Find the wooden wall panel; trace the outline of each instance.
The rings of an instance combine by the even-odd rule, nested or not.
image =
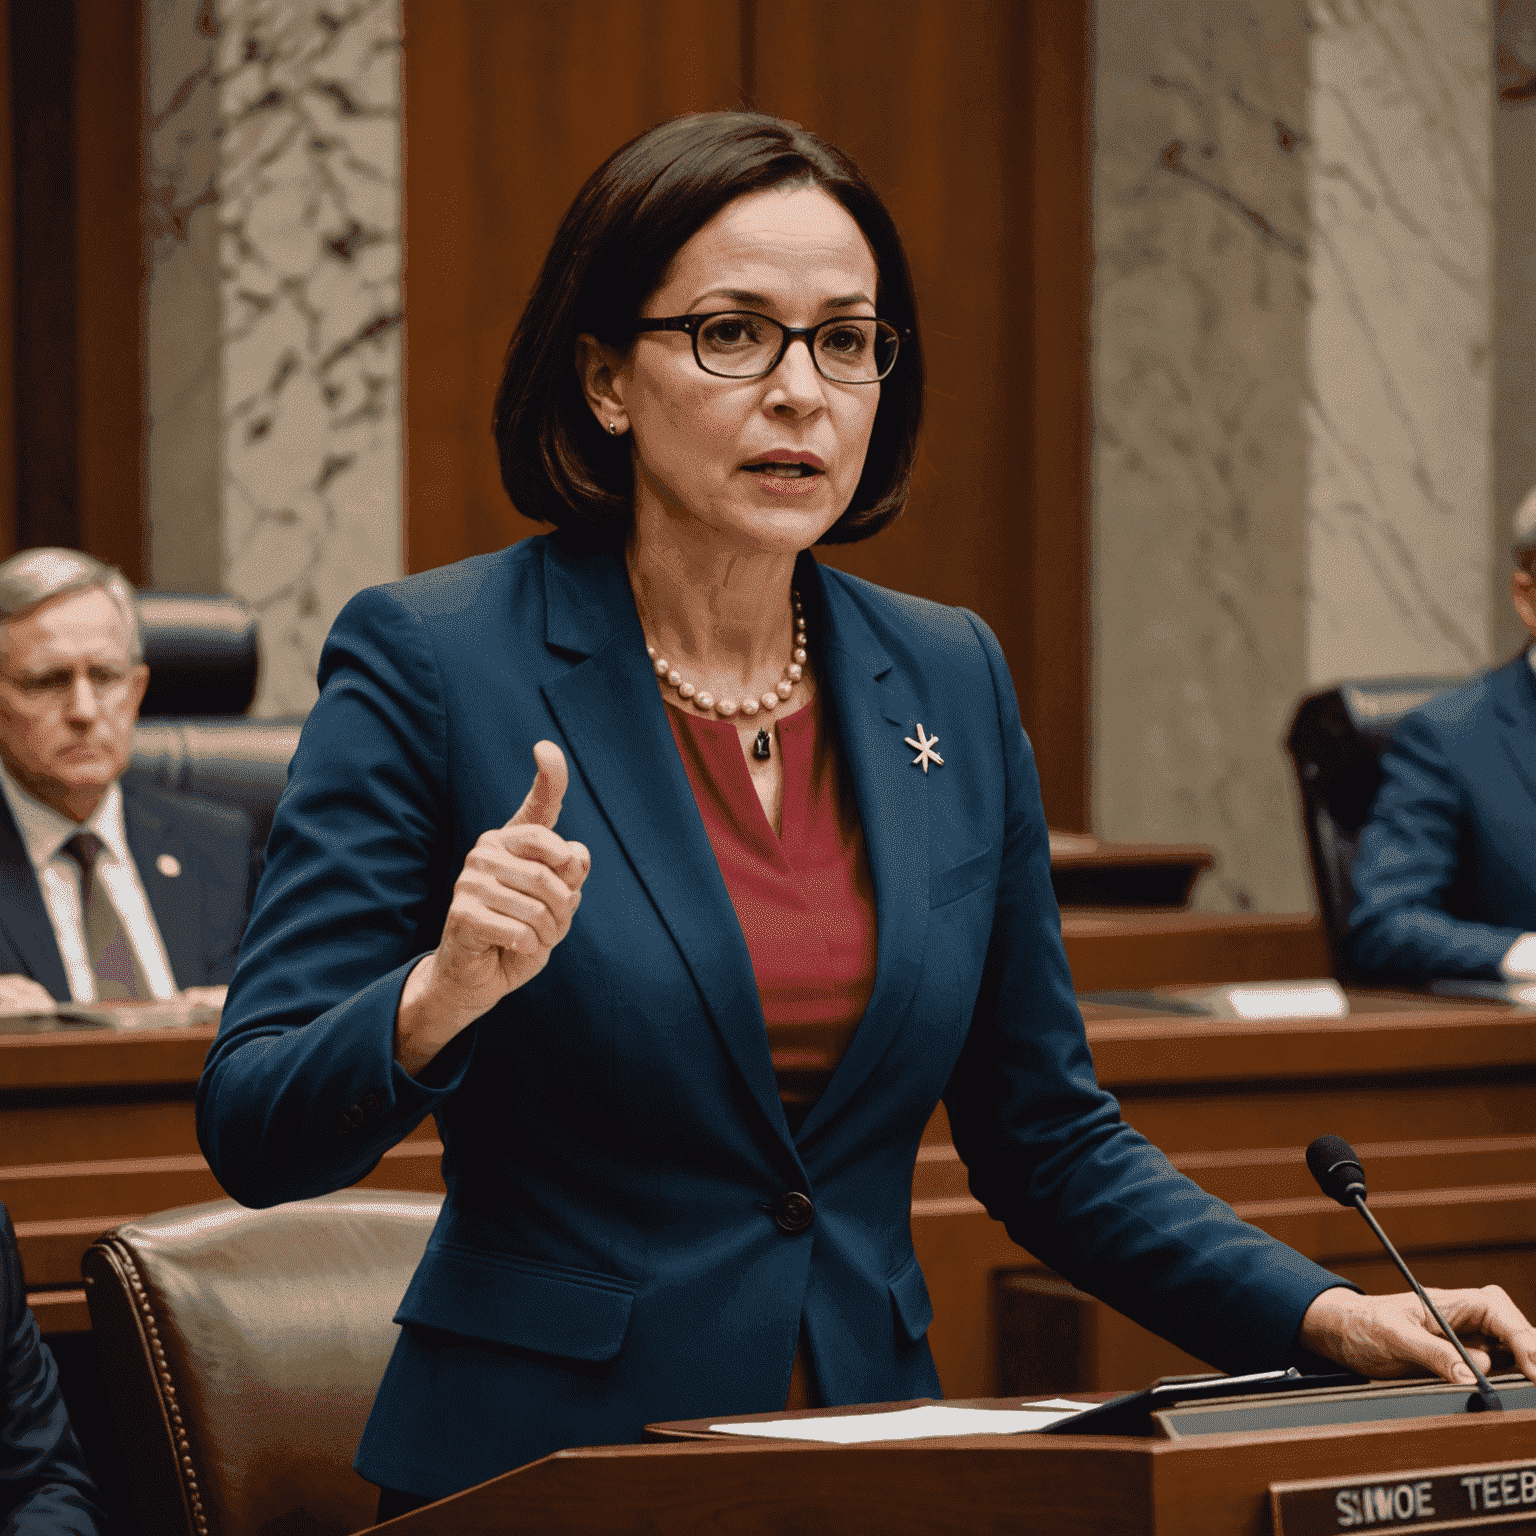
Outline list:
[[[1029,423],[1030,637],[1028,651],[1013,661],[1023,714],[1038,756],[1047,813],[1053,825],[1086,829],[1091,823],[1091,649],[1089,341],[1093,259],[1091,220],[1093,62],[1092,7],[1083,0],[1034,0],[1028,7],[1027,73],[1029,122],[1027,187],[1031,270],[1026,290],[1030,366]]]
[[[962,9],[939,0],[660,1],[640,7],[617,0],[505,5],[493,0],[405,0],[407,564],[417,570],[499,547],[539,528],[511,512],[499,485],[487,422],[501,356],[558,220],[584,178],[623,140],[675,111],[734,105],[744,99],[804,123],[853,152],[893,207],[914,263],[931,377],[928,425],[911,508],[896,526],[867,544],[824,552],[829,562],[894,587],[977,609],[1003,641],[1038,757],[1048,818],[1059,827],[1087,826],[1087,545],[1088,65],[1086,0],[972,0]]]
[[[15,4],[10,11],[11,91],[13,114],[15,268],[13,310],[15,321],[14,361],[16,538],[18,547],[40,544],[74,545],[77,541],[76,410],[74,339],[76,319],[75,167],[73,145],[75,6],[68,0],[53,4]]]
[[[139,6],[118,0],[49,0],[49,4],[14,4],[5,19],[3,187],[6,250],[0,262],[0,306],[6,313],[0,336],[0,484],[0,549],[46,543],[79,547],[122,568],[132,581],[144,580],[148,553],[141,486],[143,390],[139,215],[141,146]]]
[[[501,0],[404,0],[405,414],[408,570],[424,569],[494,549],[541,529],[512,511],[499,480],[488,422],[503,354],[562,214],[587,176],[622,143],[656,122],[683,111],[729,107],[740,104],[740,10],[719,0],[572,0],[510,5]]]
[[[892,587],[975,609],[996,631],[1010,665],[1038,759],[1048,820],[1057,827],[1087,827],[1086,345],[1088,302],[1087,31],[1082,0],[974,0],[961,10],[929,0],[785,0],[757,12],[755,62],[759,105],[805,124],[850,152],[882,192],[902,231],[915,276],[929,372],[928,416],[913,498],[900,522],[868,544],[823,552],[828,562]]]
[[[140,228],[141,174],[140,6],[116,0],[77,0],[74,133],[78,288],[76,306],[78,546],[120,568],[137,585],[148,580],[148,541],[142,481],[145,421]]]
[[[15,414],[14,293],[15,283],[11,65],[10,60],[10,0],[0,0],[0,560],[16,550]]]

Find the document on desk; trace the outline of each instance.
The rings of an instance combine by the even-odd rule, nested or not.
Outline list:
[[[193,986],[182,990],[173,998],[89,1003],[72,1001],[48,1002],[47,1006],[0,1003],[0,1029],[13,1034],[87,1027],[140,1028],[164,1028],[219,1022],[228,989],[225,984]]]
[[[221,1006],[200,996],[185,994],[174,999],[91,1004],[61,1001],[56,1008],[57,1017],[65,1023],[104,1026],[120,1029],[141,1028],[146,1029],[180,1027],[220,1021]],[[200,994],[214,989],[197,989]]]
[[[931,1404],[896,1411],[742,1423],[722,1423],[709,1426],[715,1431],[752,1437],[768,1437],[847,1444],[975,1434],[1015,1434],[1041,1430],[1097,1405],[1057,1398],[1008,1409],[980,1409]]]

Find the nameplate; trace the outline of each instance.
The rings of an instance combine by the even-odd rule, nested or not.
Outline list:
[[[1536,1461],[1512,1461],[1320,1480],[1272,1483],[1269,1490],[1275,1536],[1332,1536],[1341,1531],[1440,1531],[1499,1525],[1536,1518]]]

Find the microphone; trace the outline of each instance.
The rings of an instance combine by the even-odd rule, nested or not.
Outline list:
[[[1503,1411],[1502,1401],[1411,1272],[1366,1204],[1367,1192],[1363,1168],[1350,1145],[1338,1136],[1322,1136],[1313,1141],[1306,1151],[1306,1163],[1322,1192],[1344,1207],[1352,1206],[1358,1210],[1448,1340],[1456,1349],[1476,1380],[1478,1391],[1468,1397],[1467,1411]]]

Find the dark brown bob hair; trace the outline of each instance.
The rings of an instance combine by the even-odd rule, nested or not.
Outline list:
[[[502,481],[518,511],[591,545],[621,542],[629,527],[634,489],[629,441],[604,434],[586,401],[574,363],[576,337],[587,332],[621,352],[628,348],[645,300],[657,289],[678,250],[726,205],[745,194],[790,183],[818,187],[836,199],[855,220],[873,250],[878,269],[877,312],[905,333],[895,370],[883,382],[863,472],[849,506],[821,543],[853,542],[870,536],[899,515],[909,491],[923,404],[923,369],[911,277],[896,226],[870,182],[848,156],[798,125],[763,114],[734,111],[685,115],[662,123],[623,146],[588,179],[563,219],[509,347],[492,415]]]

